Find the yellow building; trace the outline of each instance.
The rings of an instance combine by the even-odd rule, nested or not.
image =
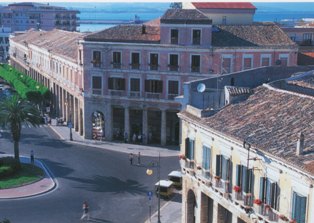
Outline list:
[[[200,109],[189,105],[179,115],[182,127],[180,160],[183,173],[182,208],[182,222],[186,223],[201,222],[226,223],[259,222],[306,223],[314,223],[314,217],[314,130],[314,75],[312,71],[299,76],[271,83],[255,88],[248,99],[234,104],[228,104],[219,111],[214,112]],[[226,91],[235,98],[250,92],[226,87]]]

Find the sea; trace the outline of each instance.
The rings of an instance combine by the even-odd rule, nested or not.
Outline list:
[[[170,7],[171,2],[126,2],[53,2],[43,3],[46,4],[65,7],[68,9],[72,9],[80,11],[78,16],[82,24],[78,27],[78,31],[83,32],[93,32],[103,30],[121,23],[126,23],[133,20],[137,17],[141,21],[147,21],[161,17],[166,10]],[[257,9],[254,17],[254,21],[279,21],[285,19],[292,20],[296,20],[304,18],[314,18],[314,2],[252,2]],[[106,24],[97,24],[96,21],[106,21]],[[8,3],[0,3],[0,5],[5,5]]]

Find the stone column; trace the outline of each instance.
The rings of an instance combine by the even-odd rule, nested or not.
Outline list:
[[[166,110],[162,110],[161,113],[161,145],[164,146],[166,145]]]
[[[105,118],[104,116],[105,122],[105,136],[106,140],[111,141],[112,139],[112,108],[111,103],[107,102],[106,104],[105,115],[104,113]]]
[[[147,112],[148,112],[146,108],[143,108],[142,125],[143,126],[142,129],[142,134],[146,135],[145,136],[143,142],[145,144],[147,144],[148,128],[148,117]]]
[[[127,136],[127,142],[131,141],[130,140],[130,128],[129,113],[129,107],[125,107],[124,110],[124,135],[126,132]],[[124,136],[125,138],[125,135]]]

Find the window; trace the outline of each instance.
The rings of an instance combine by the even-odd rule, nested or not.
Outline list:
[[[101,52],[99,51],[93,51],[93,58],[92,62],[94,67],[100,67],[101,61]]]
[[[308,40],[312,40],[312,33],[304,33],[303,35],[303,39],[304,41]]]
[[[268,57],[262,57],[261,60],[261,66],[270,66],[270,58]]]
[[[178,71],[178,55],[176,54],[170,54],[169,59],[169,70],[172,71]]]
[[[201,31],[202,30],[193,30],[193,45],[200,45]]]
[[[305,223],[306,215],[306,210],[307,198],[298,194],[299,193],[293,192],[292,210],[292,219],[296,220],[297,223]]]
[[[186,138],[185,143],[185,148],[186,158],[188,158],[190,160],[194,160],[194,143],[195,141],[189,138]]]
[[[203,154],[202,167],[203,169],[208,170],[210,169],[211,155],[211,149],[209,147],[205,146],[203,146]]]
[[[123,78],[108,78],[108,89],[113,90],[125,90],[125,79]]]
[[[242,165],[237,165],[236,168],[236,185],[240,187],[241,191],[247,194],[249,193],[253,193],[254,187],[254,177],[253,170],[251,169],[247,169],[247,167]]]
[[[139,69],[140,63],[140,54],[138,53],[132,53],[131,56],[131,68],[134,69]]]
[[[251,69],[252,67],[252,57],[244,57],[243,60],[243,70]]]
[[[259,197],[262,202],[267,204],[269,205],[276,210],[279,210],[279,201],[280,189],[278,183],[276,182],[271,181],[269,178],[265,177],[261,177],[260,180],[260,192]]]
[[[200,56],[198,55],[192,55],[191,60],[191,72],[200,72]]]
[[[283,66],[287,66],[288,64],[288,55],[284,54],[283,55],[279,55],[280,65]]]
[[[158,93],[162,93],[162,86],[163,84],[161,80],[145,80],[145,91],[147,92]]]
[[[231,58],[229,57],[222,57],[222,69],[221,73],[224,74],[230,73],[232,72],[231,69],[231,63],[232,65]]]
[[[154,53],[151,53],[150,56],[150,70],[158,70],[158,62],[159,64],[158,58],[158,54]]]
[[[92,77],[92,93],[94,94],[101,95],[102,91],[102,78],[97,76],[93,76],[95,77]]]
[[[171,94],[178,95],[178,88],[179,84],[178,86],[178,81],[174,81],[170,80],[169,82],[168,80],[168,94]]]
[[[131,78],[130,84],[131,84],[130,88],[132,92],[133,91],[139,92],[140,90],[140,79],[136,78]]]
[[[179,85],[178,81],[169,80],[168,83],[168,98],[169,100],[173,100],[174,98],[174,97],[178,96],[178,89]]]
[[[232,161],[228,158],[227,158],[222,155],[217,155],[216,158],[216,176],[217,176],[223,180],[223,186],[226,192],[230,193],[232,189]]]
[[[115,68],[120,69],[121,67],[121,53],[119,52],[113,52],[113,61],[112,59],[113,68]]]
[[[171,29],[171,44],[178,44],[178,30],[176,29]]]

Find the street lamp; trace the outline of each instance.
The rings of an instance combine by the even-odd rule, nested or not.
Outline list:
[[[159,154],[157,163],[156,161],[153,161],[147,164],[142,164],[141,162],[140,153],[139,151],[137,157],[138,161],[136,165],[133,161],[133,160],[136,155],[135,155],[132,153],[129,154],[129,157],[130,165],[134,165],[132,166],[147,168],[146,173],[149,177],[150,176],[153,174],[153,168],[157,168],[158,192],[158,219],[157,223],[161,223],[160,216],[160,152]]]

